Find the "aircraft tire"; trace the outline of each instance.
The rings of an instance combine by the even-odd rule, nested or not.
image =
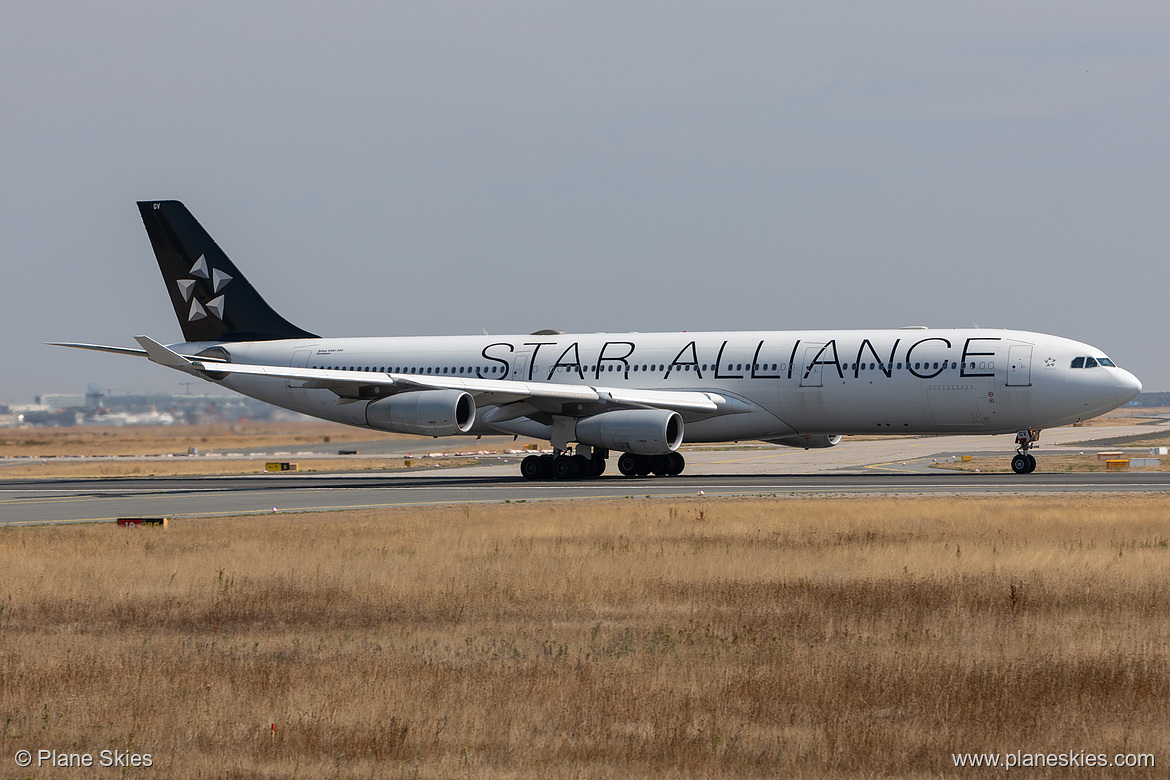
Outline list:
[[[672,460],[669,454],[665,455],[655,455],[650,457],[650,470],[657,476],[666,476],[670,474],[672,469]]]
[[[686,465],[684,456],[677,452],[673,452],[669,455],[671,462],[671,467],[668,473],[671,476],[676,476],[682,473]]]
[[[591,461],[591,476],[596,477],[600,477],[605,472],[606,466],[606,459],[600,457],[594,456]]]
[[[1026,473],[1031,473],[1035,471],[1037,466],[1037,461],[1035,457],[1030,454],[1027,454],[1028,466]]]
[[[1012,470],[1017,474],[1024,474],[1029,473],[1029,463],[1028,458],[1025,454],[1021,453],[1012,458],[1011,464]]]
[[[574,471],[574,476],[588,478],[594,476],[593,472],[594,466],[591,458],[588,458],[583,455],[573,455]]]
[[[530,455],[523,459],[521,463],[520,470],[523,477],[528,480],[536,480],[545,477],[545,465],[542,461],[541,457],[536,455]]]
[[[638,476],[639,460],[639,456],[632,453],[623,453],[618,460],[618,468],[621,474],[628,477]]]
[[[552,470],[554,478],[559,479],[571,479],[577,476],[578,472],[577,465],[573,459],[573,456],[563,455],[559,455],[554,458],[552,466]]]

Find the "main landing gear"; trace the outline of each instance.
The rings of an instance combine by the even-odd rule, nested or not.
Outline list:
[[[527,480],[542,480],[555,479],[560,480],[596,478],[605,472],[607,452],[600,449],[589,454],[571,454],[566,450],[559,454],[529,455],[521,463],[521,473]],[[626,476],[646,476],[652,473],[658,476],[673,476],[681,473],[685,467],[685,459],[680,453],[674,452],[665,454],[649,456],[625,452],[618,460],[619,471]]]
[[[625,453],[618,459],[618,469],[625,476],[645,476],[652,473],[658,476],[674,476],[679,474],[685,469],[685,459],[678,451],[669,453],[649,456],[631,453]]]
[[[574,456],[565,452],[555,456],[550,454],[526,456],[521,463],[521,474],[529,480],[594,478],[602,475],[606,466],[606,458],[595,453],[590,456],[579,454]]]
[[[1018,474],[1026,474],[1031,473],[1037,468],[1037,461],[1028,451],[1039,439],[1040,431],[1035,429],[1018,431],[1016,439],[1017,453],[1013,458],[1011,464],[1012,470]]]

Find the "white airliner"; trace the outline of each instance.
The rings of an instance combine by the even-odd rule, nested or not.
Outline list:
[[[1037,462],[1029,452],[1043,429],[1088,419],[1127,403],[1141,391],[1141,382],[1090,345],[1050,335],[1012,330],[903,328],[890,330],[576,334],[555,331],[499,336],[323,338],[296,327],[272,310],[180,201],[151,201],[138,204],[186,341],[168,347],[144,336],[135,337],[141,349],[82,344],[55,344],[143,357],[275,405],[332,421],[383,431],[435,436],[513,434],[550,441],[555,455],[529,455],[520,466],[528,479],[600,476],[611,451],[621,452],[617,467],[626,476],[675,475],[684,469],[681,443],[756,440],[803,448],[834,447],[843,434],[1017,434],[1013,471],[1030,474]]]

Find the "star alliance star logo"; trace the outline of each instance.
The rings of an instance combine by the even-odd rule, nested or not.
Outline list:
[[[233,278],[231,276],[217,269],[210,269],[203,254],[198,259],[188,273],[195,277],[200,277],[211,283],[214,298],[203,302],[193,297],[193,291],[198,279],[177,279],[176,283],[184,301],[189,301],[191,305],[188,317],[188,321],[192,322],[207,318],[209,312],[222,322],[224,313],[225,297],[221,292]]]
[[[1048,367],[1052,367],[1054,366],[1056,362],[1054,358],[1050,357],[1046,359],[1045,364]]]

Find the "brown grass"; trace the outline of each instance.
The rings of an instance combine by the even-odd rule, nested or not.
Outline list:
[[[955,775],[950,755],[957,751],[1139,751],[1170,759],[1169,498],[1125,498],[614,501],[499,505],[182,521],[167,529],[129,531],[102,526],[4,529],[0,535],[0,696],[5,762],[20,748],[83,751],[119,748],[151,753],[158,777],[943,777]],[[1086,776],[1133,776],[1132,770],[1095,770]]]
[[[1170,447],[1170,436],[1155,436],[1150,438],[1132,441],[1126,444],[1126,448]]]
[[[0,428],[0,456],[20,457],[113,455],[126,456],[186,453],[189,447],[197,447],[201,451],[268,446],[323,445],[332,442],[382,438],[406,438],[400,435],[381,433],[323,421],[277,423],[242,421],[241,422],[199,425],[45,428],[35,427]]]
[[[176,459],[129,461],[100,461],[50,459],[36,462],[0,466],[0,480],[33,478],[56,479],[168,476],[195,476],[257,474],[266,473],[266,462],[290,462],[298,464],[297,472],[273,473],[274,478],[297,473],[344,473],[364,471],[390,471],[408,468],[402,456],[388,456],[376,458],[311,458],[283,457],[223,459]],[[478,465],[480,460],[473,458],[414,458],[409,468],[428,469],[440,467]]]
[[[1083,422],[1073,427],[1091,427],[1125,425],[1137,424],[1145,422],[1164,422],[1170,412],[1170,408],[1162,407],[1131,407],[1125,406],[1113,410],[1105,414]]]

